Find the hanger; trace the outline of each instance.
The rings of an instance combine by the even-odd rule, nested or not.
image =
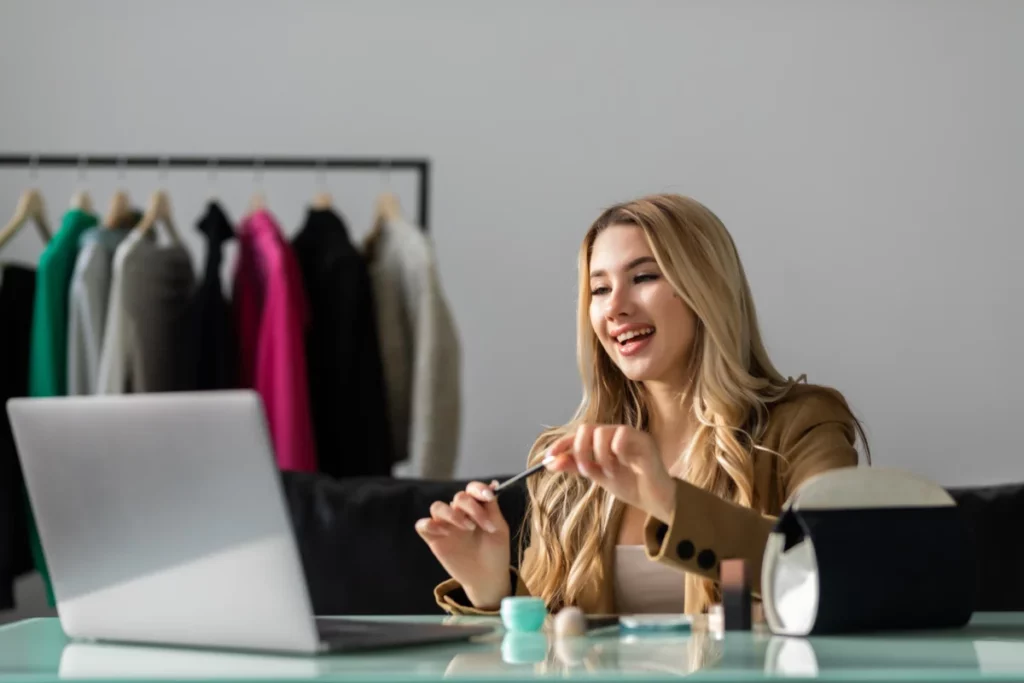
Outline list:
[[[311,207],[315,210],[328,210],[332,209],[333,203],[332,195],[326,190],[326,162],[320,161],[317,165],[318,169],[317,176],[320,189],[313,197],[311,203]]]
[[[0,232],[0,248],[15,235],[25,223],[31,220],[35,224],[40,235],[44,242],[49,242],[51,236],[45,216],[44,205],[42,197],[36,189],[29,189],[22,194],[13,216],[4,228]]]
[[[373,223],[363,242],[364,254],[367,259],[373,260],[377,243],[385,227],[389,223],[402,220],[401,206],[396,195],[389,191],[379,194],[376,202]]]
[[[122,190],[117,190],[113,196],[103,223],[106,228],[113,228],[122,223],[125,216],[131,209],[130,199],[126,191]],[[118,180],[123,181],[125,160],[122,157],[118,159]]]
[[[333,205],[333,199],[331,194],[327,192],[319,192],[313,196],[311,204],[312,208],[319,210],[330,210]]]
[[[118,190],[112,197],[108,210],[104,220],[104,227],[109,229],[116,227],[121,223],[123,218],[131,209],[130,200],[126,192],[122,190]]]
[[[170,199],[166,191],[158,190],[151,195],[149,204],[142,218],[134,228],[140,235],[144,235],[151,230],[158,221],[162,223],[173,243],[180,246],[182,242],[173,222],[170,204]],[[168,161],[165,157],[160,164],[160,173],[161,179],[166,178]]]
[[[90,213],[94,213],[94,209],[92,199],[88,191],[83,188],[78,190],[73,194],[69,204],[70,208],[79,210]],[[83,155],[79,158],[78,169],[78,182],[84,184],[86,179],[85,172],[86,157]]]
[[[263,159],[257,159],[255,165],[254,176],[254,180],[257,184],[257,188],[251,197],[249,204],[249,210],[251,213],[266,210],[266,195],[262,187],[263,170],[264,164]]]
[[[379,195],[377,199],[375,212],[376,222],[388,222],[402,220],[402,215],[401,206],[397,195],[391,192],[384,192]]]
[[[93,213],[93,206],[91,198],[89,194],[86,190],[79,190],[73,195],[69,205],[74,209],[78,209],[85,212]]]
[[[170,208],[170,201],[167,193],[162,190],[158,190],[152,195],[146,211],[140,221],[134,229],[142,235],[153,229],[154,225],[159,221],[164,225],[169,236],[175,244],[180,245],[181,241],[180,237],[174,226]]]
[[[401,207],[398,198],[390,188],[390,176],[391,164],[390,160],[385,160],[384,167],[383,183],[384,189],[378,196],[376,202],[373,222],[369,231],[363,242],[365,256],[372,260],[374,256],[376,245],[384,228],[387,223],[398,221],[402,219]]]
[[[371,234],[375,240],[376,237],[387,223],[399,221],[403,219],[401,206],[397,196],[389,190],[380,194],[376,200],[374,218],[373,224],[371,228]]]
[[[264,192],[260,190],[256,190],[252,196],[249,203],[249,211],[253,213],[265,210],[266,208],[266,197]]]

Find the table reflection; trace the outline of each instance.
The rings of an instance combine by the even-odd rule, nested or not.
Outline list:
[[[313,657],[284,656],[129,645],[104,644],[85,642],[70,642],[64,647],[59,666],[59,676],[64,679],[117,678],[158,679],[219,678],[271,679],[316,677],[323,673],[324,660]]]
[[[866,635],[802,638],[776,636],[761,628],[748,633],[695,630],[691,632],[643,633],[607,629],[576,638],[557,638],[549,630],[536,633],[507,633],[500,629],[468,642],[316,657],[199,650],[140,645],[66,641],[50,655],[52,668],[59,654],[58,674],[62,679],[211,680],[377,680],[390,677],[403,680],[572,678],[613,677],[626,680],[708,675],[746,680],[825,677],[920,680],[939,677],[969,680],[986,676],[1024,678],[1024,626],[989,623],[955,630],[924,633],[883,633]],[[29,670],[11,660],[1,670]]]
[[[637,633],[624,633],[613,631],[582,637],[559,638],[548,632],[528,633],[504,633],[498,646],[491,650],[460,653],[453,657],[445,672],[447,678],[506,675],[559,676],[613,671],[628,676],[662,675],[685,676],[700,670],[714,667],[721,660],[723,642],[720,634],[697,632],[679,634]]]
[[[769,675],[789,677],[811,677],[839,673],[897,671],[919,672],[924,676],[933,673],[961,673],[966,677],[982,675],[1014,673],[1018,676],[1024,675],[1024,640],[1015,634],[991,634],[978,638],[965,638],[959,630],[926,634],[891,634],[871,636],[820,637],[809,639],[771,636],[765,652],[764,671]]]
[[[799,678],[849,674],[881,678],[891,675],[946,676],[953,671],[967,679],[990,674],[1013,674],[1024,677],[1024,633],[997,629],[955,630],[924,633],[885,633],[864,635],[805,638],[775,636],[763,628],[748,632],[694,632],[687,634],[636,634],[622,631],[583,638],[558,638],[549,633],[507,634],[491,649],[455,655],[444,672],[447,678],[470,678],[476,676],[559,677],[615,672],[625,679],[661,676],[690,676],[703,672],[730,673],[746,679]]]

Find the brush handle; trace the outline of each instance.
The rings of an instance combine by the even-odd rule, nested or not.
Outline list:
[[[520,473],[501,483],[494,489],[495,496],[503,490],[507,488],[513,484],[546,468],[543,462],[539,462]]]

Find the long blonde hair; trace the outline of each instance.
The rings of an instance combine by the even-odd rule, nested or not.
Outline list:
[[[699,425],[692,438],[685,479],[694,485],[747,507],[763,507],[766,503],[754,489],[754,453],[765,429],[769,405],[786,394],[795,381],[782,376],[771,363],[761,338],[753,300],[734,242],[722,222],[711,211],[693,199],[675,195],[653,195],[607,208],[595,221],[583,239],[578,258],[579,281],[577,355],[583,386],[582,401],[569,424],[542,432],[531,450],[528,462],[536,463],[553,441],[584,423],[625,424],[643,430],[649,429],[649,410],[643,385],[625,377],[604,350],[590,323],[589,261],[597,234],[612,225],[633,225],[642,229],[664,277],[697,317],[697,331],[689,358],[692,381],[679,410],[692,410]],[[603,574],[601,551],[612,512],[612,496],[584,478],[544,473],[528,480],[530,507],[528,518],[531,552],[522,568],[522,576],[532,594],[543,597],[552,609],[578,603],[583,594],[598,590]],[[704,608],[717,599],[713,582],[688,573],[686,590],[701,595]]]

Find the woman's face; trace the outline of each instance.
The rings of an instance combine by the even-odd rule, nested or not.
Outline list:
[[[599,233],[593,245],[590,261],[590,319],[594,331],[608,355],[627,378],[636,381],[659,381],[681,386],[685,385],[689,355],[694,341],[697,318],[662,275],[644,233],[639,227],[630,225],[613,225]]]

